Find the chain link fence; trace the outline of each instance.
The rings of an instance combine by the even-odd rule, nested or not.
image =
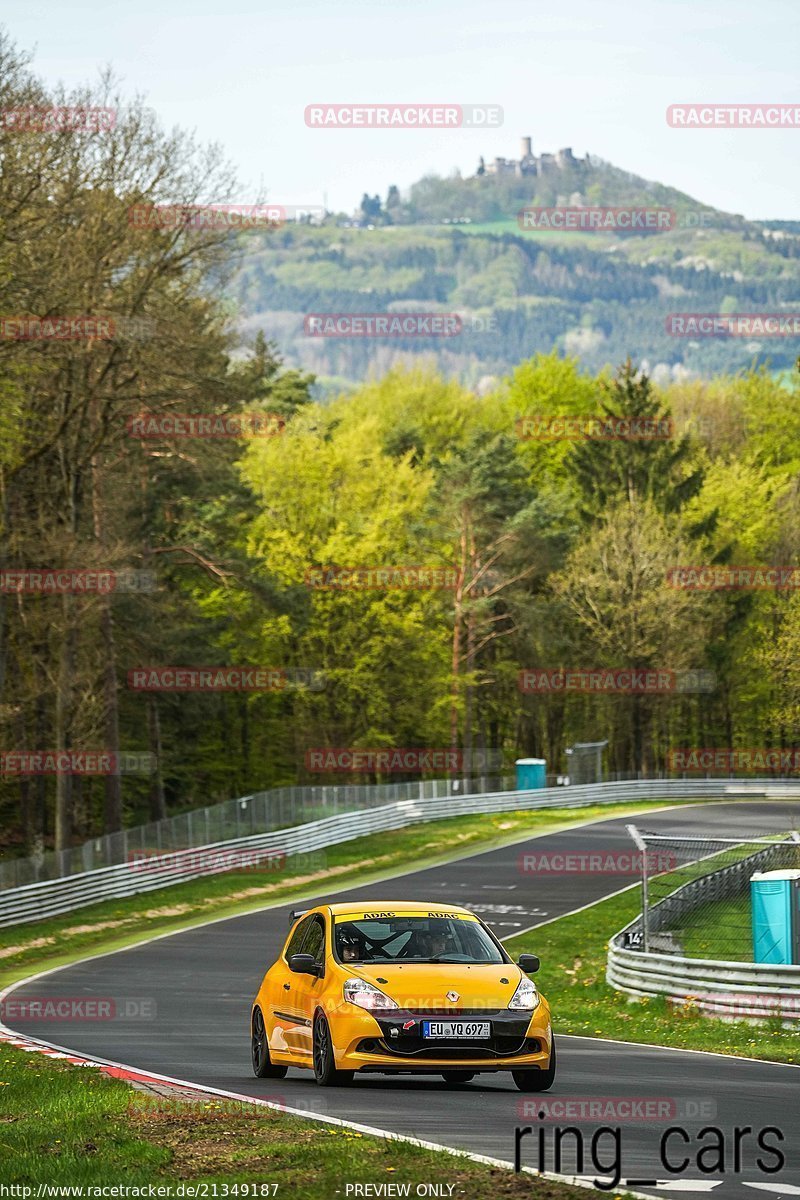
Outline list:
[[[630,825],[626,826],[640,853],[642,889],[642,912],[640,920],[625,932],[624,948],[701,959],[753,962],[750,878],[757,871],[800,868],[800,834],[794,832],[744,840],[724,837],[697,837],[655,834]]]
[[[291,786],[259,792],[92,839],[63,851],[46,852],[0,862],[0,891],[126,863],[135,855],[164,853],[188,850],[307,823],[346,812],[358,812],[403,800],[432,799],[512,790],[516,785],[514,779],[495,776],[478,779],[449,779],[366,785]]]

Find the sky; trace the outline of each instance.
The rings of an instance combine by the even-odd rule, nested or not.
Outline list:
[[[193,129],[201,142],[219,142],[237,171],[241,204],[264,196],[275,204],[326,204],[334,210],[353,211],[365,190],[384,196],[390,183],[404,189],[425,174],[474,173],[479,155],[517,157],[521,136],[531,135],[535,154],[570,145],[578,156],[590,152],[630,172],[679,188],[707,204],[751,218],[797,219],[800,193],[800,129],[672,129],[665,118],[668,104],[691,103],[799,103],[800,1],[794,0],[574,0],[559,4],[532,0],[399,0],[146,0],[130,5],[108,0],[39,0],[30,6],[9,6],[0,20],[19,47],[33,52],[33,69],[47,84],[91,82],[109,64],[128,95],[142,94],[167,128]],[[492,129],[314,129],[303,122],[307,104],[357,103],[491,104],[503,107],[503,125]]]

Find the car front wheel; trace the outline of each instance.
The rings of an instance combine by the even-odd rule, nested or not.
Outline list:
[[[523,1092],[541,1092],[549,1090],[554,1082],[556,1070],[556,1045],[554,1035],[551,1040],[551,1052],[549,1066],[546,1070],[538,1069],[512,1071],[512,1076],[518,1089]]]
[[[282,1078],[286,1076],[288,1067],[273,1064],[270,1057],[268,1040],[263,1015],[260,1008],[256,1007],[253,1012],[251,1027],[251,1052],[253,1072],[257,1078]]]
[[[312,1048],[313,1068],[316,1081],[320,1086],[341,1086],[351,1084],[354,1074],[354,1070],[340,1070],[336,1068],[332,1040],[327,1020],[322,1014],[318,1013],[314,1020],[312,1039]]]

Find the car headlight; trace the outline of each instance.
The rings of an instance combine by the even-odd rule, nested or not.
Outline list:
[[[540,1004],[540,997],[535,985],[530,979],[523,977],[518,986],[508,1005],[508,1009],[518,1011],[532,1011]]]
[[[379,989],[370,983],[357,978],[350,978],[345,983],[343,989],[344,1000],[368,1010],[398,1009],[399,1005]]]

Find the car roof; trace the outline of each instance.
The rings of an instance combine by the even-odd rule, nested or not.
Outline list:
[[[419,912],[422,908],[427,912],[444,914],[453,912],[473,914],[463,906],[424,901],[395,901],[389,900],[373,901],[353,900],[346,902],[339,902],[325,906],[320,904],[319,908],[327,907],[334,916],[343,913],[351,914],[356,911],[366,914],[373,912],[382,912],[402,913]]]

